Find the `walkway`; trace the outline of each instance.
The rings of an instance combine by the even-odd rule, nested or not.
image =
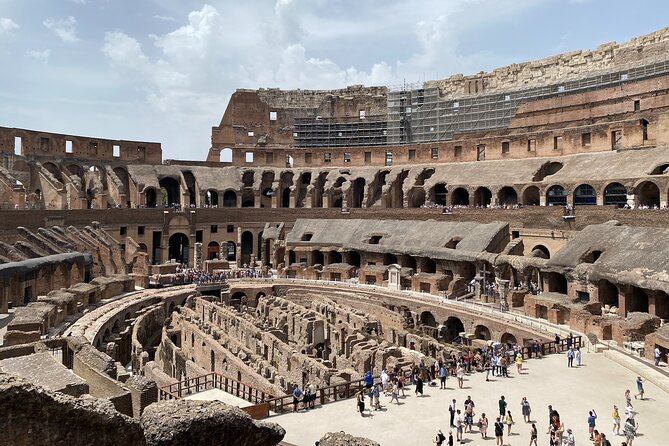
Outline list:
[[[474,374],[466,379],[464,390],[452,390],[457,386],[455,378],[448,378],[448,391],[426,386],[426,397],[416,398],[410,390],[399,406],[388,406],[389,398],[382,397],[383,411],[369,413],[363,418],[356,411],[354,399],[329,404],[308,412],[293,413],[271,417],[268,421],[276,422],[286,429],[285,441],[302,446],[312,446],[325,432],[343,430],[351,434],[370,438],[385,446],[431,445],[437,426],[448,434],[448,404],[453,397],[461,408],[468,394],[476,404],[476,420],[482,411],[492,419],[497,413],[497,402],[500,395],[504,394],[516,422],[511,437],[505,437],[504,445],[523,446],[529,444],[529,426],[522,421],[520,402],[523,395],[529,399],[540,434],[539,445],[548,444],[546,429],[548,418],[547,405],[551,404],[558,410],[566,426],[574,430],[577,445],[589,445],[586,420],[589,410],[595,409],[598,415],[597,426],[605,433],[614,446],[619,446],[624,437],[615,437],[611,432],[611,410],[614,403],[624,411],[624,390],[628,388],[634,392],[636,375],[631,371],[600,354],[586,352],[583,356],[585,365],[579,369],[566,368],[566,354],[552,355],[540,360],[534,359],[525,362],[524,373],[520,376],[513,372],[515,367],[510,368],[511,378],[491,378],[491,382],[485,382],[485,374]],[[650,383],[646,383],[646,401],[633,401],[642,435],[635,441],[634,446],[653,446],[665,444],[666,436],[663,425],[669,417],[668,395]],[[464,434],[466,445],[495,445],[495,439],[482,440],[478,433]]]

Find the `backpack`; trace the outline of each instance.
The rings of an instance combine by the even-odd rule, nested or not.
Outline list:
[[[440,441],[440,443],[445,441],[446,439],[447,438],[443,435],[444,434],[440,432],[439,434],[438,432],[439,443]]]

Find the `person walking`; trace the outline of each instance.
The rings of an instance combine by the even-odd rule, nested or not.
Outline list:
[[[499,402],[498,400],[499,412],[500,417],[504,417],[506,413],[507,401],[506,403],[505,398],[503,395],[500,398]]]
[[[450,420],[450,427],[455,427],[454,423],[454,419],[456,410],[456,401],[454,398],[449,406]]]
[[[658,368],[661,357],[661,352],[659,346],[656,346],[654,350],[655,366]]]
[[[440,385],[440,389],[446,389],[446,381],[448,372],[447,371],[445,364],[442,364],[440,368],[439,369]]]
[[[375,411],[381,409],[380,402],[380,395],[381,391],[380,388],[380,384],[377,383],[373,388],[373,406]]]
[[[392,385],[391,394],[391,398],[390,403],[391,405],[394,400],[399,406],[398,393],[399,393],[398,388],[398,384],[396,383]]]
[[[459,408],[456,412],[455,422],[456,434],[456,441],[463,443],[463,439],[462,436],[464,428],[464,421],[460,411]]]
[[[299,405],[302,395],[302,391],[300,390],[298,385],[296,384],[292,393],[293,397],[293,412],[297,412],[299,409]]]
[[[594,409],[590,411],[589,410],[589,415],[587,419],[588,429],[590,437],[590,440],[593,441],[594,439],[594,433],[596,423],[597,415]]]
[[[514,423],[514,421],[510,411],[507,411],[507,414],[505,419],[505,423],[507,426],[507,435],[510,436],[511,436],[511,430]]]
[[[464,376],[465,370],[463,365],[459,364],[456,370],[456,375],[459,389],[460,388],[461,390],[463,388]]]
[[[415,387],[415,394],[417,397],[420,393],[421,398],[423,395],[423,380],[421,376],[419,374],[416,378]]]
[[[618,407],[614,404],[613,407],[612,417],[613,419],[613,426],[612,430],[615,435],[620,435],[620,431],[621,419]]]
[[[577,367],[580,367],[582,364],[582,353],[580,349],[580,347],[576,347],[575,357],[576,359]]]
[[[643,384],[644,380],[639,376],[638,376],[636,381],[638,392],[639,393],[635,394],[634,398],[637,399],[637,395],[641,401],[644,399],[644,389]]]
[[[489,423],[489,422],[484,412],[483,414],[482,412],[481,416],[478,421],[478,426],[480,434],[483,439],[487,439],[487,431]]]
[[[521,374],[523,362],[522,354],[519,351],[516,356],[516,360],[515,360],[518,374]]]
[[[438,446],[442,446],[446,438],[442,432],[441,429],[437,428],[436,436],[434,440],[432,441]]]
[[[634,418],[627,418],[624,427],[624,434],[626,438],[627,442],[627,446],[632,446],[639,425],[635,422]]]
[[[530,436],[530,441],[528,446],[538,446],[537,443],[538,432],[535,423],[532,423],[531,427]]]
[[[523,416],[523,418],[526,423],[530,423],[531,421],[530,417],[531,413],[531,408],[529,403],[526,397],[523,397],[521,403],[521,412]]]
[[[567,430],[567,434],[566,445],[569,446],[575,446],[575,437],[571,428],[568,428]]]
[[[567,352],[568,363],[568,367],[573,367],[574,353],[574,352],[570,347]]]
[[[496,442],[495,445],[498,446],[503,446],[503,440],[504,426],[502,422],[501,421],[500,417],[497,417],[494,426]]]
[[[360,390],[357,395],[357,409],[361,416],[364,416],[365,404],[365,395],[363,390]]]

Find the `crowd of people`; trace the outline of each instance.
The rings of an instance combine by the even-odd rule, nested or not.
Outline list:
[[[177,273],[183,272],[186,283],[202,284],[219,283],[232,279],[255,278],[272,278],[272,271],[269,269],[256,268],[252,267],[250,268],[246,267],[242,268],[223,270],[217,270],[214,272],[206,272],[202,269],[177,267]]]

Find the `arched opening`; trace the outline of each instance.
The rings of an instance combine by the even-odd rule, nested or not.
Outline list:
[[[516,191],[514,188],[506,186],[501,189],[498,193],[498,200],[499,204],[503,205],[512,206],[518,204],[518,196]]]
[[[179,183],[175,178],[167,177],[160,180],[159,183],[160,187],[165,190],[166,196],[162,198],[164,199],[163,204],[170,206],[172,205],[176,205],[180,206],[181,204],[180,188]]]
[[[529,206],[540,206],[540,198],[541,194],[539,188],[535,186],[529,186],[524,190],[523,195],[523,204]]]
[[[223,148],[225,149],[220,150],[219,157],[219,161],[222,163],[228,163],[232,162],[233,154],[233,153],[232,149],[228,148]]]
[[[361,208],[363,202],[365,185],[366,183],[364,178],[358,178],[354,180],[351,186],[350,193],[349,207],[354,208]]]
[[[604,305],[619,307],[619,292],[617,286],[605,279],[601,279],[598,283],[598,299],[601,304]]]
[[[324,256],[322,252],[318,250],[316,250],[312,252],[312,265],[324,265]]]
[[[232,190],[228,190],[224,193],[223,200],[223,207],[228,207],[228,208],[237,206],[237,194]]]
[[[660,192],[658,187],[655,183],[648,181],[642,183],[637,186],[635,194],[638,198],[638,204],[642,206],[653,207],[659,207],[660,203]]]
[[[205,195],[205,204],[208,206],[213,207],[217,207],[218,205],[218,192],[214,190],[208,190]]]
[[[425,190],[421,187],[415,187],[410,190],[408,197],[408,203],[409,207],[414,208],[418,208],[422,206],[425,202],[426,197]]]
[[[474,335],[476,339],[482,340],[486,340],[486,341],[491,339],[491,335],[490,331],[486,326],[482,325],[477,325],[475,328]]]
[[[262,260],[263,258],[263,231],[260,231],[257,236],[257,260]]]
[[[457,317],[451,315],[444,323],[440,332],[441,337],[448,343],[452,343],[458,339],[461,333],[465,331],[463,322]]]
[[[361,266],[361,261],[360,254],[356,251],[349,251],[348,256],[348,262],[349,264],[354,266],[359,267]]]
[[[189,205],[194,207],[197,203],[196,198],[196,183],[194,175],[191,171],[184,171],[183,175],[186,187],[188,192],[189,198]]]
[[[533,177],[531,181],[543,181],[547,177],[553,175],[563,168],[563,164],[559,162],[548,162],[540,167]]]
[[[558,293],[567,294],[568,288],[568,284],[567,280],[565,276],[559,273],[553,272],[547,273],[548,287],[548,291]]]
[[[62,183],[63,180],[61,170],[54,164],[50,162],[46,162],[42,165],[44,169],[45,169],[51,173],[55,179]]]
[[[254,241],[253,234],[249,231],[244,231],[241,236],[241,261],[243,265],[251,266],[251,258],[253,254],[253,239]]]
[[[452,193],[452,205],[457,206],[468,206],[470,202],[469,199],[469,193],[466,189],[462,188],[456,188]]]
[[[423,263],[422,268],[422,272],[427,273],[432,273],[432,274],[436,273],[436,263],[434,260],[430,258],[426,258]]]
[[[574,190],[573,199],[574,205],[597,205],[597,197],[596,192],[594,188],[588,184],[581,184]]]
[[[243,187],[253,187],[254,183],[254,172],[252,171],[247,171],[243,173],[242,178],[242,183]]]
[[[427,168],[429,169],[424,169],[416,178],[416,180],[414,184],[417,186],[422,186],[424,185],[426,180],[430,179],[434,174],[436,169],[432,168]]]
[[[169,259],[175,260],[179,263],[188,264],[189,244],[189,240],[188,236],[182,233],[176,233],[169,237]]]
[[[212,241],[208,244],[207,253],[207,258],[208,260],[212,260],[217,259],[220,251],[219,245],[216,241]]]
[[[614,205],[620,208],[627,204],[627,189],[623,184],[616,182],[608,184],[604,190],[604,205]]]
[[[397,257],[393,254],[389,253],[385,253],[383,256],[383,265],[387,265],[396,264],[398,263]]]
[[[329,254],[329,260],[328,264],[341,263],[342,263],[342,256],[340,252],[336,251],[330,251]]]
[[[288,253],[288,265],[292,265],[296,263],[296,255],[294,250],[289,250]]]
[[[448,192],[446,184],[440,183],[435,185],[433,190],[434,196],[433,200],[435,204],[443,206],[447,205]]]
[[[500,342],[503,344],[517,345],[517,340],[515,336],[512,334],[507,332],[502,335]]]
[[[476,189],[474,196],[474,206],[489,206],[491,203],[492,195],[491,191],[487,188],[483,187],[480,187]]]
[[[152,188],[148,188],[145,192],[146,202],[146,207],[149,208],[155,208],[157,205],[157,196],[156,189]]]
[[[536,257],[546,259],[550,259],[550,253],[548,249],[548,248],[543,245],[537,245],[532,248],[531,255],[531,257]]]
[[[562,186],[558,185],[554,185],[548,189],[547,194],[547,204],[555,206],[565,206],[567,203],[567,192]]]
[[[254,207],[255,205],[255,195],[253,191],[254,190],[247,190],[249,189],[242,191],[242,207]]]
[[[226,259],[229,261],[236,261],[236,245],[237,244],[232,241],[228,241],[227,244],[227,250]]]
[[[246,294],[242,291],[238,291],[234,293],[233,293],[230,299],[230,306],[234,307],[235,309],[240,310],[242,305],[246,303],[247,302],[247,298]]]
[[[642,312],[649,313],[649,299],[648,295],[645,290],[637,287],[632,286],[626,309],[628,313],[631,312]]]
[[[270,208],[271,206],[271,201],[273,193],[272,189],[268,187],[263,190],[261,198],[261,207],[264,208]]]
[[[433,314],[429,311],[423,311],[420,315],[420,323],[425,326],[434,327],[438,326],[437,325],[436,320]]]
[[[290,197],[291,191],[289,187],[285,187],[282,193],[282,196],[281,207],[288,208],[290,207]]]

